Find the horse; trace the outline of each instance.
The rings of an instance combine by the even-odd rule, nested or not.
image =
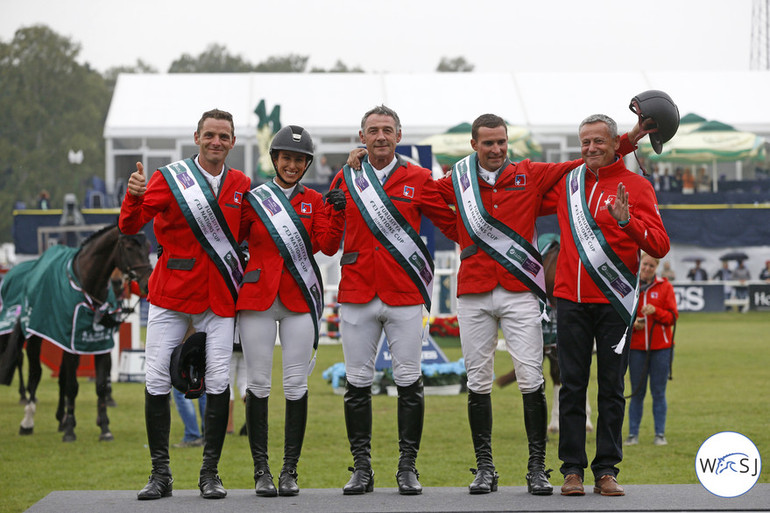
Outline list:
[[[549,361],[549,374],[553,382],[553,396],[551,417],[548,427],[548,432],[554,434],[559,432],[559,395],[561,384],[556,341],[556,311],[553,293],[556,270],[556,265],[560,249],[560,236],[556,234],[542,234],[538,239],[538,246],[542,255],[547,297],[549,309],[548,315],[550,320],[544,327],[544,360]],[[516,381],[515,368],[508,373],[497,378],[496,383],[499,387],[504,387]],[[590,402],[586,400],[586,429],[589,433],[594,429],[590,418],[591,413]]]
[[[59,402],[56,415],[65,442],[76,440],[75,399],[78,392],[77,372],[81,354],[93,354],[96,370],[97,424],[101,429],[100,440],[109,441],[114,438],[110,431],[107,404],[111,363],[110,351],[114,345],[113,335],[123,319],[112,285],[111,276],[116,268],[129,279],[138,283],[140,289],[146,291],[150,273],[149,244],[143,234],[129,235],[121,234],[117,226],[107,226],[91,235],[77,249],[61,245],[49,247],[37,260],[20,263],[8,272],[0,290],[3,302],[0,314],[0,348],[4,348],[0,368],[0,383],[10,385],[25,341],[28,360],[27,403],[19,434],[32,434],[37,401],[36,392],[41,376],[40,351],[43,338],[63,349],[59,378]]]

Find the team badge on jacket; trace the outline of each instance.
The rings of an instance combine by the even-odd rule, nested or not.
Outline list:
[[[515,177],[514,181],[514,185],[520,187],[526,186],[526,175],[524,174],[517,174]]]
[[[234,193],[234,197],[233,199],[235,204],[241,204],[242,200],[242,192],[236,192]]]
[[[312,212],[312,204],[303,202],[301,204],[300,210],[302,214],[311,214]]]
[[[408,198],[413,198],[414,196],[414,188],[409,186],[404,186],[403,195]]]

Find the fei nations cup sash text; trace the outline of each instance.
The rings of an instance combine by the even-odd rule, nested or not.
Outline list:
[[[546,301],[545,276],[541,255],[534,246],[505,224],[491,216],[485,209],[481,199],[477,173],[477,154],[473,153],[456,163],[453,169],[452,178],[457,207],[465,227],[474,242],[496,261],[523,283],[544,302]]]
[[[594,282],[629,327],[633,321],[639,296],[639,279],[627,267],[612,249],[591,214],[586,200],[585,183],[586,165],[583,164],[569,173],[566,181],[571,233],[575,242],[581,261]],[[615,348],[615,353],[622,353],[626,339],[627,332]]]
[[[373,235],[384,245],[418,288],[428,311],[430,312],[434,271],[434,265],[427,248],[417,232],[407,221],[388,197],[367,158],[361,162],[362,170],[356,171],[346,165],[343,169],[343,174],[348,191]]]
[[[315,333],[313,349],[317,348],[319,335],[319,323],[323,310],[323,289],[321,273],[313,256],[312,244],[309,235],[297,213],[286,196],[272,180],[255,188],[247,196],[249,201],[271,235],[279,250],[285,263],[299,287],[310,309]]]
[[[239,255],[239,247],[227,224],[224,215],[204,177],[193,159],[185,159],[170,164],[159,169],[169,186],[184,216],[197,239],[223,276],[234,301],[236,301],[243,275],[243,268]]]

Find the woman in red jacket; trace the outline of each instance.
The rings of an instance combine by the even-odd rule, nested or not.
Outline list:
[[[302,185],[300,181],[313,159],[313,143],[308,132],[301,127],[292,125],[281,129],[271,143],[270,153],[276,173],[275,179],[250,191],[244,204],[240,231],[241,239],[248,239],[249,258],[237,304],[239,329],[247,376],[246,409],[247,432],[254,464],[255,490],[258,496],[292,496],[298,494],[297,469],[306,426],[308,393],[307,383],[317,339],[317,321],[323,308],[323,287],[313,255],[319,249],[329,256],[336,253],[344,226],[345,195],[340,191],[331,191],[325,205],[321,194]],[[286,404],[284,458],[277,491],[268,464],[267,444],[268,424],[268,399],[270,394],[273,351],[277,333],[280,337],[283,371],[283,386]]]
[[[633,445],[638,443],[639,428],[642,417],[648,377],[653,404],[653,411],[655,434],[654,445],[666,445],[665,426],[667,408],[666,395],[666,387],[673,356],[673,343],[672,328],[678,318],[678,314],[673,287],[669,281],[656,275],[659,259],[643,253],[640,269],[640,296],[636,320],[633,326],[633,335],[630,346],[629,369],[632,395],[629,407],[629,435],[624,445]]]

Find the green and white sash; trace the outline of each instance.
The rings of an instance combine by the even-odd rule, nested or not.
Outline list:
[[[639,296],[639,278],[632,273],[612,249],[591,214],[586,200],[585,183],[586,165],[583,164],[569,173],[566,181],[571,233],[575,242],[581,261],[594,282],[619,314],[628,327],[633,323]],[[617,354],[622,353],[629,330],[614,349]]]
[[[243,269],[239,255],[239,247],[227,224],[223,213],[206,180],[193,159],[186,159],[169,164],[159,169],[166,180],[185,217],[197,239],[223,276],[234,301],[236,301],[243,275]]]
[[[472,240],[489,255],[524,284],[544,302],[546,301],[545,276],[541,255],[533,245],[509,227],[489,214],[484,208],[481,197],[477,174],[477,154],[473,153],[455,164],[452,174],[453,187],[455,192],[456,202],[462,221]]]
[[[275,183],[271,181],[251,190],[247,198],[271,235],[279,250],[285,263],[298,285],[310,309],[315,331],[314,348],[317,348],[319,335],[319,323],[324,309],[322,277],[313,255],[312,244],[308,233],[290,201]]]
[[[418,233],[407,221],[388,197],[367,158],[363,158],[361,171],[356,171],[346,165],[343,169],[343,174],[348,191],[373,235],[383,244],[412,280],[422,295],[426,307],[430,312],[434,271],[434,264],[429,252]]]

